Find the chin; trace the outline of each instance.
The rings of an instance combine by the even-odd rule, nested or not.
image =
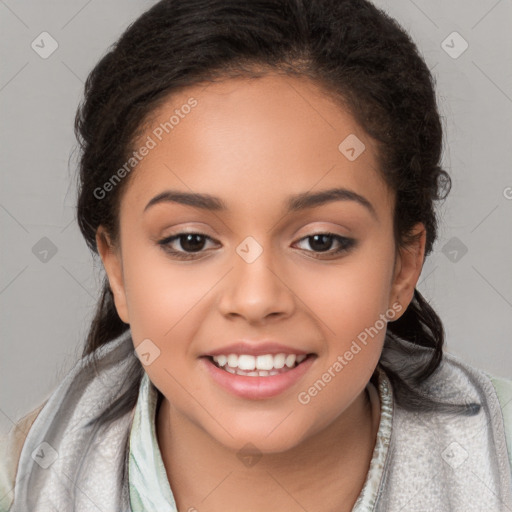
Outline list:
[[[277,454],[285,452],[298,446],[305,438],[305,433],[294,432],[284,429],[278,433],[279,426],[272,432],[274,427],[270,428],[266,425],[261,428],[254,427],[236,431],[230,431],[233,437],[226,434],[216,440],[225,447],[237,453],[238,457],[246,452],[250,455],[253,451],[255,456],[266,454]]]

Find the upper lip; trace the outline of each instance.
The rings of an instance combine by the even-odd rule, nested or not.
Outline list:
[[[235,354],[239,355],[246,354],[256,356],[260,355],[273,354],[273,355],[282,353],[287,354],[306,355],[310,353],[310,352],[271,341],[255,341],[251,342],[247,341],[240,341],[208,352],[203,356],[211,356]]]

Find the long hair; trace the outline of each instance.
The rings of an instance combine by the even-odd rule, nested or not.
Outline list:
[[[272,71],[311,79],[347,109],[363,129],[377,142],[379,169],[386,183],[395,191],[394,236],[396,247],[403,247],[410,243],[413,225],[421,221],[426,227],[425,258],[430,253],[437,236],[437,221],[435,202],[445,198],[451,187],[450,176],[440,167],[443,133],[436,101],[434,79],[412,39],[396,21],[367,0],[252,0],[244,3],[234,0],[162,0],[140,16],[98,62],[86,80],[84,95],[75,119],[75,132],[80,148],[77,218],[80,229],[90,249],[97,254],[95,231],[103,224],[114,241],[119,235],[119,206],[123,191],[133,175],[128,176],[103,198],[96,192],[129,157],[150,116],[174,92],[196,84],[234,77],[258,77]],[[385,348],[397,337],[406,339],[412,349],[415,345],[430,348],[429,357],[421,367],[406,375],[382,364],[392,383],[397,403],[411,410],[436,409],[469,413],[473,404],[444,404],[436,402],[420,393],[419,386],[437,370],[443,358],[444,330],[440,318],[419,291],[415,289],[413,300],[400,318],[387,326]],[[84,357],[129,329],[118,316],[106,278],[83,352]],[[132,386],[105,418],[121,414],[134,406],[144,369],[135,357],[128,377]]]

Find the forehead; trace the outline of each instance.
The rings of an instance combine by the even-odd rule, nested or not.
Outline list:
[[[135,149],[145,145],[152,147],[136,166],[127,192],[130,202],[146,202],[165,188],[215,195],[224,198],[229,207],[281,203],[284,196],[342,186],[353,190],[368,198],[377,210],[389,208],[392,194],[379,173],[375,143],[345,110],[318,86],[306,79],[271,74],[257,79],[239,78],[190,87],[170,96],[151,116],[144,132],[135,145]]]

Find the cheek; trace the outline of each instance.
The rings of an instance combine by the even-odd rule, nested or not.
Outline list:
[[[305,384],[297,398],[305,412],[322,419],[315,428],[322,428],[328,425],[354,401],[365,388],[379,361],[387,329],[386,314],[389,308],[387,302],[390,274],[385,271],[388,266],[377,264],[368,269],[366,262],[362,259],[357,264],[348,265],[333,276],[316,282],[317,286],[311,287],[308,304],[316,314],[318,330],[321,330],[325,341],[325,348],[313,373]]]
[[[390,306],[388,302],[393,268],[393,254],[388,247],[379,248],[377,244],[368,242],[367,246],[330,267],[317,268],[310,273],[300,273],[308,278],[297,278],[297,294],[314,312],[328,339],[337,339],[342,343],[346,343],[347,339],[357,336],[363,329],[372,325]]]
[[[178,403],[183,396],[183,387],[192,393],[196,392],[197,384],[193,377],[198,349],[193,342],[201,325],[201,309],[205,295],[215,282],[215,276],[206,276],[193,270],[193,265],[181,265],[168,261],[161,249],[135,244],[131,247],[127,242],[124,261],[124,278],[131,332],[135,348],[139,346],[151,354],[151,362],[145,366],[145,370],[154,384],[169,397]]]
[[[160,248],[142,244],[127,242],[123,262],[124,278],[131,332],[136,345],[145,339],[150,339],[161,349],[163,357],[171,355],[174,359],[181,358],[195,348],[190,342],[200,328],[205,305],[208,301],[208,294],[218,280],[218,273],[210,267],[171,261]],[[166,347],[173,348],[166,351]]]
[[[313,283],[303,289],[302,294],[307,297],[306,303],[315,313],[318,327],[326,340],[324,357],[319,360],[315,373],[307,386],[314,386],[304,390],[306,399],[310,399],[310,405],[330,411],[329,418],[336,414],[342,401],[346,407],[352,396],[356,396],[363,390],[371,376],[380,358],[387,328],[386,314],[390,319],[388,302],[393,268],[393,247],[386,243],[384,238],[369,242],[359,251],[328,272],[318,272]]]

